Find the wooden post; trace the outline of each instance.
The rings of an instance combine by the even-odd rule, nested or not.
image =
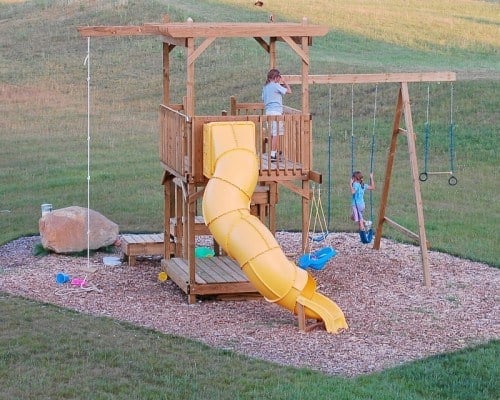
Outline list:
[[[188,50],[188,54],[187,59],[188,61],[187,66],[186,89],[186,93],[185,110],[186,114],[190,117],[194,117],[195,107],[195,93],[194,89],[195,75],[195,71],[194,60],[192,56],[195,50],[195,45],[194,38],[190,37],[191,38],[187,38]],[[191,64],[188,60],[192,60]]]
[[[173,176],[168,174],[164,172],[163,184],[164,186],[164,237],[164,258],[169,259],[171,254],[170,241],[170,221],[172,214],[172,195],[173,185],[172,180]]]
[[[423,278],[425,286],[430,287],[430,279],[428,255],[427,243],[424,219],[423,205],[420,186],[418,164],[417,159],[415,134],[413,128],[411,109],[408,87],[408,83],[402,82],[401,87],[407,135],[408,150],[409,154],[411,171],[413,183],[418,226],[423,272]]]
[[[184,257],[185,238],[184,231],[184,212],[182,195],[182,189],[177,183],[175,186],[175,205],[176,213],[175,211],[176,224],[175,229],[176,235],[175,253],[176,257]]]
[[[163,45],[162,59],[163,61],[163,104],[168,105],[170,104],[170,48],[169,44],[164,42]]]
[[[310,206],[311,190],[309,184],[309,180],[304,180],[306,181],[302,181],[302,193],[303,191],[302,200],[302,251],[304,254],[309,252],[309,239],[310,213]],[[303,194],[307,194],[307,198],[305,195]]]
[[[195,245],[195,227],[196,201],[191,200],[189,195],[195,192],[196,188],[194,184],[188,182],[187,187],[187,195],[184,200],[187,209],[185,225],[187,229],[185,231],[187,234],[186,239],[186,250],[189,267],[189,285],[192,289],[196,284]],[[194,304],[196,301],[196,294],[188,293],[188,300],[189,304]]]
[[[413,127],[409,94],[407,82],[402,82],[399,90],[395,113],[390,147],[386,167],[385,177],[379,210],[379,214],[374,244],[373,249],[380,249],[380,243],[382,235],[383,223],[390,221],[386,216],[386,211],[391,178],[397,145],[398,136],[401,132],[407,136],[408,150],[413,184],[418,226],[419,229],[418,238],[420,245],[423,273],[423,281],[426,287],[430,287],[430,280],[429,265],[427,243],[424,220],[423,205],[420,188],[418,166],[417,160],[415,135]],[[405,129],[400,129],[400,121],[403,111],[405,120]]]
[[[277,39],[276,37],[272,37],[270,38],[269,49],[269,65],[270,69],[276,68],[276,61],[277,57],[276,46]]]
[[[308,325],[305,311],[305,307],[301,304],[297,302],[297,317],[299,330],[303,332],[307,332],[311,331],[316,328],[320,327],[324,328],[325,326],[324,322],[322,321],[317,321]]]
[[[302,188],[303,192],[307,193],[307,198],[302,197],[302,244],[303,252],[305,253],[309,251],[309,232],[308,228],[310,223],[310,202],[311,194],[309,180],[302,181]],[[309,72],[309,61],[302,57],[302,114],[309,114],[309,82],[308,78]],[[307,132],[301,132],[301,136],[306,133],[309,138],[309,152],[306,164],[311,171],[312,167],[312,162],[313,158],[312,147],[312,122],[303,120],[302,125],[303,127],[307,126]],[[308,59],[308,53],[309,49],[308,42],[308,37],[302,37],[301,46],[302,44],[302,49]],[[307,23],[307,20],[303,20],[303,23]]]
[[[309,63],[308,58],[309,52],[308,41],[308,37],[302,37],[302,50],[306,57],[302,59],[302,114],[309,114],[309,78],[308,80],[309,72]]]
[[[385,177],[381,197],[379,209],[379,213],[374,244],[373,248],[377,250],[380,249],[380,244],[382,236],[383,226],[385,219],[387,205],[389,193],[390,185],[396,150],[403,105],[401,87],[398,92],[398,95],[393,123],[392,134],[386,166]]]

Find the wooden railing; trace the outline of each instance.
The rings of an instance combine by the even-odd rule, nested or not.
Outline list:
[[[235,96],[230,96],[230,115],[264,115],[264,105],[262,102],[258,103],[238,103]]]
[[[160,124],[159,141],[159,154],[160,160],[165,169],[169,170],[172,174],[176,174],[182,177],[189,172],[189,159],[191,153],[189,152],[188,139],[190,135],[191,127],[191,123],[188,117],[180,111],[164,105],[160,105],[159,126]]]
[[[284,115],[280,116],[268,116],[264,115],[264,105],[262,102],[258,103],[238,103],[233,95],[230,99],[230,114],[236,116],[257,116],[256,123],[256,140],[257,152],[261,157],[260,176],[269,176],[274,175],[274,169],[279,170],[278,174],[286,176],[291,175],[292,177],[302,172],[309,171],[312,163],[311,154],[311,119],[309,115],[303,115],[300,110],[285,106],[283,108]],[[281,155],[276,162],[271,163],[270,146],[271,139],[270,128],[272,123],[284,124],[284,135],[279,137],[279,142],[278,149]]]
[[[206,179],[203,175],[203,125],[210,122],[231,121],[253,121],[256,128],[256,150],[260,160],[259,180],[291,180],[304,177],[310,170],[311,162],[311,115],[302,115],[300,111],[287,108],[284,115],[278,116],[270,116],[262,115],[263,108],[261,103],[239,103],[233,102],[235,108],[231,110],[231,115],[209,116],[195,116],[191,118],[183,114],[182,110],[164,105],[160,105],[160,133],[159,144],[160,160],[164,168],[174,175],[184,178],[188,178],[198,184],[206,184]],[[279,137],[279,150],[281,154],[276,161],[271,160],[270,147],[271,143],[270,128],[272,123],[283,124],[284,134]]]
[[[250,103],[246,102],[238,103],[235,96],[230,96],[230,115],[264,115],[264,103],[260,102],[254,103]],[[301,114],[301,111],[287,106],[283,106],[283,114]]]

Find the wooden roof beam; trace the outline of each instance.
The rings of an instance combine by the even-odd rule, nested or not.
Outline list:
[[[372,83],[389,83],[412,82],[445,82],[456,81],[456,72],[444,71],[442,72],[405,73],[391,73],[369,74],[344,74],[322,75],[309,75],[308,80],[309,84],[349,84]],[[284,77],[289,84],[302,84],[302,75],[284,75]]]
[[[193,64],[196,59],[215,41],[216,37],[211,37],[207,39],[206,39],[195,49],[193,53],[188,56],[188,61],[187,59],[188,65],[189,65]]]
[[[309,56],[303,50],[300,46],[296,44],[294,40],[290,37],[284,36],[283,38],[284,40],[290,47],[292,49],[301,57],[302,61],[309,65],[310,63]]]
[[[303,37],[325,36],[328,32],[328,27],[319,25],[310,25],[306,23],[231,23],[224,22],[210,23],[187,22],[169,22],[165,23],[150,23],[139,26],[81,26],[76,28],[83,37],[100,36],[116,36],[139,35],[160,35],[169,36],[173,38],[205,37],[281,37],[284,35],[294,38],[294,42]]]
[[[259,37],[254,37],[254,38],[261,46],[268,54],[270,51],[270,46],[263,38]]]
[[[137,36],[141,35],[145,36],[150,35],[160,35],[157,25],[148,24],[140,26],[81,26],[77,27],[78,32],[84,37],[118,36]]]
[[[323,36],[327,34],[329,28],[326,26],[299,23],[234,23],[221,22],[213,23],[183,22],[181,23],[172,23],[156,25],[160,33],[174,37],[273,37],[271,36],[280,37],[285,34],[292,37],[317,36]]]

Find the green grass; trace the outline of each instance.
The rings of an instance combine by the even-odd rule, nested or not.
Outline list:
[[[499,99],[496,25],[489,3],[464,2],[451,17],[445,17],[447,8],[424,6],[404,13],[409,27],[403,33],[392,24],[378,24],[383,15],[371,8],[376,3],[364,2],[367,12],[353,15],[353,8],[335,6],[332,14],[319,12],[313,7],[300,8],[287,2],[272,3],[273,10],[253,7],[243,12],[244,2],[185,2],[155,1],[146,7],[132,2],[102,2],[95,4],[83,2],[34,1],[0,5],[5,18],[1,28],[1,81],[4,100],[0,105],[3,118],[0,124],[0,244],[26,234],[37,234],[40,204],[48,202],[59,208],[71,205],[86,206],[86,128],[86,41],[75,31],[78,25],[140,24],[159,20],[167,11],[173,20],[184,20],[189,16],[201,21],[234,20],[262,21],[270,10],[280,19],[296,20],[306,11],[312,22],[333,25],[327,37],[316,39],[311,51],[313,73],[454,70],[462,77],[490,79],[461,80],[454,85],[454,114],[456,141],[455,171],[460,184],[453,188],[446,185],[446,177],[433,177],[422,186],[428,235],[433,248],[499,266],[500,255],[496,245],[500,236],[490,217],[499,215],[495,172],[499,164],[496,146]],[[163,211],[160,167],[157,152],[157,109],[161,99],[161,45],[155,37],[98,38],[91,41],[91,207],[118,223],[122,231],[160,231]],[[311,109],[314,115],[315,167],[325,175],[324,202],[330,211],[330,230],[354,230],[347,218],[349,196],[346,186],[350,171],[350,85],[333,86],[331,132],[328,128],[328,86],[311,87]],[[263,78],[266,72],[265,55],[253,39],[242,42],[231,40],[218,40],[199,58],[197,72],[198,114],[217,114],[228,107],[229,95],[235,95],[242,101],[254,101],[259,98]],[[447,129],[450,111],[450,89],[448,84],[432,84],[430,170],[448,169]],[[415,211],[409,206],[413,201],[404,141],[399,146],[397,170],[393,178],[388,215],[414,231],[416,223]],[[374,85],[357,85],[355,89],[356,168],[366,171],[369,167]],[[396,85],[380,85],[378,94],[377,137],[375,173],[381,187],[397,92]],[[450,39],[453,46],[440,40],[444,25],[436,22],[433,41],[428,38],[425,46],[412,45],[407,38],[419,34],[418,23],[424,11],[430,21],[448,18],[455,27],[465,23],[471,35]],[[282,190],[282,201],[278,206],[278,228],[299,229],[300,199]],[[415,84],[410,87],[415,128],[422,133],[425,114],[427,84]],[[177,49],[174,55],[173,102],[181,102],[184,86],[185,53]],[[286,72],[298,73],[297,57],[279,42],[279,67]],[[287,100],[291,106],[299,106],[300,97],[295,93]],[[331,180],[328,174],[328,138],[330,132]],[[386,236],[405,240],[395,232],[386,229]],[[396,12],[395,2],[386,4],[391,16]],[[374,211],[376,216],[380,190],[374,196]],[[419,153],[421,163],[423,148],[420,136]],[[349,26],[344,26],[346,18],[354,19]],[[461,31],[457,28],[450,31],[456,36]],[[484,24],[494,29],[483,31]],[[367,29],[375,25],[383,30]]]
[[[2,399],[54,399],[67,398],[90,399],[279,399],[409,399],[475,399],[494,399],[500,388],[498,383],[500,342],[496,341],[460,352],[432,357],[375,374],[350,379],[330,376],[308,370],[284,367],[271,363],[245,357],[228,351],[212,349],[200,343],[133,326],[127,323],[77,313],[65,309],[12,296],[0,295],[0,382]]]
[[[498,5],[492,2],[459,0],[443,0],[438,3],[431,0],[423,0],[416,2],[403,2],[399,0],[385,0],[382,8],[378,1],[350,0],[318,0],[314,2],[275,0],[266,4],[262,9],[262,14],[274,13],[278,22],[287,19],[299,21],[304,17],[308,18],[309,22],[331,26],[336,30],[348,33],[363,38],[381,40],[394,45],[399,45],[418,50],[432,50],[436,48],[451,49],[463,49],[474,51],[495,52],[500,44],[500,28],[498,12]],[[252,3],[245,0],[221,0],[217,2],[256,10]]]

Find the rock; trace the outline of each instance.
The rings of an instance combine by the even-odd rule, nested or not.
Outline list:
[[[42,246],[57,253],[64,253],[79,252],[87,249],[87,208],[75,206],[55,210],[42,216],[39,221],[39,229],[41,237]],[[94,210],[89,210],[90,222],[90,239],[89,248],[93,250],[113,244],[117,238],[119,233],[119,226]]]

